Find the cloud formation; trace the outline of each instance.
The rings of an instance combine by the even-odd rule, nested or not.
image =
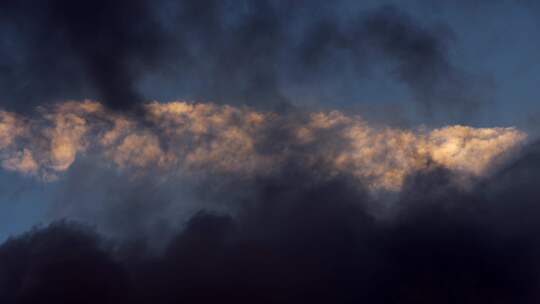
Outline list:
[[[534,51],[491,54],[500,45],[499,38],[530,30],[525,14],[491,14],[511,6],[479,5],[473,15],[492,19],[523,18],[525,26],[503,28],[489,21],[481,29],[498,33],[481,39],[468,28],[481,23],[463,21],[464,4],[456,11],[422,1],[384,5],[377,1],[330,1],[145,0],[115,1],[20,0],[0,2],[0,169],[5,183],[1,193],[11,205],[28,200],[1,217],[21,228],[24,221],[14,214],[36,213],[30,218],[43,223],[0,244],[0,303],[443,303],[540,303],[540,207],[540,142],[530,141],[524,131],[510,126],[476,127],[460,125],[478,106],[498,95],[486,80],[491,70],[498,81],[522,82],[531,72],[514,75],[506,56],[525,58]],[[376,112],[382,110],[383,122],[392,125],[403,101],[404,118],[431,124],[408,128],[377,124]],[[506,107],[486,107],[490,114],[482,125],[505,118],[496,115],[515,117]],[[150,100],[175,100],[179,98],[213,103],[175,101],[164,103]]]
[[[246,177],[269,174],[293,156],[299,161],[309,164],[324,163],[326,175],[349,173],[374,190],[399,191],[407,175],[435,165],[473,177],[482,176],[503,160],[526,140],[526,134],[514,128],[475,128],[457,125],[430,130],[424,128],[405,130],[371,125],[359,117],[345,115],[338,111],[286,115],[273,112],[258,112],[249,108],[218,105],[210,103],[192,103],[180,101],[165,103],[154,102],[144,105],[144,121],[109,110],[99,103],[92,101],[77,102],[71,101],[40,109],[38,115],[27,117],[3,111],[0,120],[1,157],[3,169],[40,177],[45,180],[54,180],[70,167],[80,156],[95,155],[105,164],[143,174],[150,169],[181,175],[233,174]]]
[[[29,1],[5,1],[0,4],[1,29],[0,52],[0,87],[4,95],[0,101],[4,106],[21,111],[60,100],[91,98],[102,100],[108,107],[117,110],[131,110],[151,98],[169,99],[179,97],[215,101],[222,104],[245,104],[264,109],[286,109],[295,105],[289,93],[292,89],[297,100],[323,96],[331,98],[345,94],[350,103],[357,100],[359,92],[340,89],[344,83],[349,87],[373,78],[373,74],[383,71],[386,79],[402,85],[421,109],[441,113],[468,112],[483,101],[488,92],[481,81],[454,63],[449,53],[455,37],[448,25],[418,19],[397,6],[383,5],[359,7],[345,0],[329,5],[323,2],[306,5],[269,0],[257,1],[198,1],[136,0],[129,3],[94,0],[76,4],[65,0]],[[168,96],[159,97],[165,91],[169,91]]]
[[[300,302],[329,303],[369,302],[373,303],[535,303],[539,301],[540,267],[537,257],[540,252],[537,197],[540,193],[535,182],[539,172],[537,145],[530,145],[519,157],[481,184],[465,191],[451,181],[452,172],[440,167],[421,171],[407,178],[399,201],[400,211],[390,219],[375,219],[368,210],[370,198],[366,189],[347,173],[328,178],[317,173],[317,168],[291,163],[260,179],[247,181],[238,180],[218,193],[216,199],[221,201],[240,193],[244,199],[234,202],[240,211],[233,216],[204,211],[194,215],[163,252],[150,254],[143,242],[114,242],[74,223],[62,222],[39,228],[9,240],[0,247],[0,299],[4,303],[32,303],[38,301],[93,303],[98,302],[155,303],[211,303],[217,301],[241,303],[266,302],[296,303]],[[529,178],[521,179],[525,173]]]

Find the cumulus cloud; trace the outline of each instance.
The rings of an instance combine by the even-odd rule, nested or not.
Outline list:
[[[71,101],[40,109],[34,117],[21,117],[9,112],[2,112],[0,128],[2,137],[0,150],[4,169],[37,176],[45,180],[55,180],[80,157],[95,155],[105,164],[120,169],[128,169],[141,174],[151,169],[180,175],[199,174],[234,174],[247,177],[269,174],[275,168],[280,166],[293,155],[306,164],[325,163],[325,174],[349,173],[374,190],[399,191],[407,175],[433,165],[443,167],[472,177],[484,175],[524,142],[526,134],[514,128],[476,128],[457,125],[429,130],[423,127],[408,130],[371,125],[358,116],[348,116],[338,111],[285,115],[272,112],[261,112],[245,107],[178,101],[166,103],[151,102],[145,105],[144,120],[110,111],[99,103],[92,101],[77,102]]]
[[[248,1],[150,0],[112,1],[21,0],[0,2],[0,170],[5,170],[5,188],[13,188],[17,177],[30,183],[29,206],[45,209],[42,219],[45,223],[0,244],[0,303],[476,303],[540,303],[539,222],[540,142],[529,142],[526,132],[510,126],[435,125],[435,121],[462,121],[496,93],[487,78],[468,70],[468,51],[460,46],[461,31],[455,32],[445,18],[433,18],[422,0],[409,4],[354,3],[350,0],[301,2],[264,0]],[[373,112],[364,118],[360,109],[393,107],[393,102],[409,102],[404,118],[432,123],[428,126],[402,128],[375,123]],[[148,102],[154,98],[164,100],[180,98],[215,101],[211,103],[178,101]],[[383,121],[391,124],[393,115],[385,111]]]
[[[160,253],[150,253],[144,242],[114,242],[74,223],[62,222],[39,228],[9,240],[0,246],[0,299],[4,303],[32,303],[42,301],[90,303],[99,302],[143,303],[211,303],[218,301],[241,303],[296,303],[300,302],[323,303],[393,303],[537,303],[540,298],[540,266],[537,258],[540,251],[537,198],[540,194],[534,178],[539,176],[538,147],[534,145],[525,148],[522,154],[483,183],[465,190],[451,182],[452,172],[440,167],[422,171],[407,178],[398,204],[403,207],[393,218],[379,219],[369,214],[369,192],[347,173],[329,177],[318,174],[319,168],[292,162],[265,177],[249,181],[236,179],[214,198],[221,202],[241,192],[244,198],[236,203],[240,210],[234,216],[205,211],[195,214]]]

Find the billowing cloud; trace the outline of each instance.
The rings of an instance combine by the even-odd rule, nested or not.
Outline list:
[[[302,164],[291,164],[278,168],[274,174],[247,182],[237,179],[217,195],[220,202],[239,193],[245,194],[239,211],[235,216],[206,211],[197,212],[160,252],[149,254],[144,242],[112,241],[83,226],[64,221],[35,229],[0,245],[0,300],[4,303],[66,302],[89,303],[212,303],[220,301],[230,303],[493,303],[537,303],[540,299],[539,230],[538,186],[540,151],[538,145],[527,147],[522,155],[483,184],[464,191],[448,180],[450,172],[442,167],[422,171],[407,180],[403,194],[399,198],[400,212],[390,219],[373,218],[366,207],[370,200],[364,188],[346,174],[327,177]],[[147,210],[156,210],[155,200],[150,199]],[[133,219],[133,208],[121,214]]]
[[[526,134],[514,128],[476,128],[456,125],[429,130],[423,127],[407,130],[371,125],[360,117],[346,115],[337,111],[310,113],[286,116],[271,112],[261,112],[245,107],[178,101],[166,103],[151,102],[145,105],[144,120],[110,111],[97,102],[91,101],[78,102],[71,101],[40,109],[35,117],[21,117],[9,112],[2,112],[0,124],[0,153],[4,169],[37,176],[46,180],[56,179],[80,157],[89,154],[97,156],[104,164],[142,174],[150,170],[182,175],[199,174],[233,174],[246,177],[267,175],[294,155],[298,161],[310,164],[324,165],[326,175],[345,173],[353,175],[373,190],[398,191],[409,174],[436,165],[473,177],[486,174],[526,139]]]
[[[43,303],[313,303],[540,303],[540,186],[540,143],[529,139],[534,134],[505,101],[528,100],[526,92],[536,72],[522,65],[536,53],[531,42],[522,37],[511,39],[518,51],[496,51],[518,32],[531,36],[530,13],[504,5],[481,4],[470,16],[490,19],[462,18],[466,5],[427,5],[427,1],[319,1],[147,0],[113,1],[21,0],[0,2],[0,161],[1,195],[0,242],[0,304]],[[155,102],[180,98],[197,101]],[[14,235],[33,224],[38,225],[25,233]],[[522,112],[533,107],[521,101]]]
[[[447,116],[454,112],[461,114],[469,112],[484,101],[489,91],[483,78],[472,75],[450,56],[455,46],[455,34],[450,26],[440,19],[436,22],[425,22],[400,5],[378,4],[355,5],[346,0],[336,1],[330,5],[318,1],[309,5],[268,0],[248,1],[207,1],[203,4],[195,0],[170,1],[166,0],[132,0],[128,5],[102,0],[87,1],[76,4],[65,0],[21,1],[0,2],[0,88],[5,98],[0,99],[2,106],[21,111],[31,110],[34,106],[48,104],[68,98],[97,98],[115,110],[132,110],[149,98],[179,96],[212,100],[224,104],[246,104],[265,109],[285,109],[297,105],[290,100],[346,98],[351,103],[365,97],[365,92],[357,89],[359,80],[377,80],[378,71],[384,71],[384,79],[397,84],[393,90],[404,94],[421,109]]]

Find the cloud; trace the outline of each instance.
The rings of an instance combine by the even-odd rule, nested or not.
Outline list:
[[[124,5],[101,0],[74,5],[69,1],[49,0],[36,4],[32,1],[4,2],[0,7],[3,27],[0,51],[4,60],[0,61],[0,77],[2,85],[2,104],[18,111],[31,110],[34,106],[62,100],[90,98],[102,100],[108,107],[117,110],[130,110],[152,98],[189,98],[227,104],[245,104],[267,110],[285,110],[295,106],[288,91],[309,92],[295,98],[299,100],[320,96],[344,96],[351,101],[359,99],[356,90],[344,92],[335,83],[355,84],[371,79],[374,70],[384,71],[385,78],[403,84],[424,113],[467,113],[483,102],[489,92],[481,80],[459,67],[450,59],[449,50],[453,45],[454,35],[447,25],[422,22],[395,5],[359,8],[346,1],[340,1],[331,6],[321,3],[306,5],[272,1],[208,1],[203,4],[190,0],[177,2],[136,0]]]
[[[456,63],[453,49],[459,38],[447,24],[421,20],[401,6],[358,6],[346,0],[330,4],[275,1],[200,1],[136,0],[125,3],[110,1],[21,0],[0,2],[0,143],[0,169],[21,174],[31,190],[44,189],[25,197],[46,209],[45,223],[0,244],[0,303],[216,303],[304,303],[539,303],[540,294],[538,185],[540,163],[539,142],[528,142],[526,133],[514,127],[479,128],[461,125],[403,128],[375,124],[359,115],[332,109],[316,110],[301,108],[315,99],[350,102],[366,95],[357,87],[379,76],[404,90],[399,98],[414,100],[418,114],[437,114],[454,120],[479,106],[492,94],[484,81]],[[180,97],[214,102],[158,102],[151,99],[173,100]]]
[[[6,29],[5,34],[9,42],[2,48],[6,56],[19,58],[5,62],[7,73],[2,74],[5,84],[14,84],[13,88],[6,85],[6,90],[18,101],[35,104],[37,99],[54,101],[58,98],[75,97],[87,94],[94,94],[106,101],[109,106],[115,109],[125,109],[140,101],[141,97],[135,90],[135,82],[142,69],[158,62],[158,57],[165,54],[166,40],[148,2],[144,1],[133,1],[126,5],[104,1],[85,1],[76,5],[69,1],[53,0],[36,4],[29,1],[3,3],[1,7],[3,23]],[[24,105],[10,104],[24,110]],[[19,27],[19,22],[22,22],[28,26]],[[21,55],[13,55],[14,49]]]
[[[0,280],[2,287],[0,293],[0,297],[4,303],[33,303],[41,301],[49,301],[61,303],[73,301],[83,303],[107,300],[120,299],[127,290],[127,279],[120,266],[105,252],[101,250],[98,245],[101,241],[91,231],[75,224],[61,223],[50,226],[46,229],[32,231],[20,239],[7,241],[0,250],[2,265],[0,272]],[[84,293],[80,288],[84,285]]]
[[[239,194],[244,198],[234,203],[239,211],[232,216],[206,211],[195,214],[162,253],[149,254],[141,242],[114,243],[74,224],[63,222],[40,228],[5,242],[0,248],[0,298],[8,304],[47,299],[54,301],[145,303],[151,300],[158,303],[227,301],[240,303],[265,302],[312,302],[317,303],[363,301],[371,303],[443,303],[464,302],[534,303],[538,301],[539,266],[536,258],[540,245],[537,239],[538,221],[524,221],[518,214],[527,214],[527,218],[537,218],[540,210],[534,204],[539,193],[533,182],[524,183],[518,179],[526,165],[530,174],[538,174],[537,150],[534,145],[524,149],[522,155],[490,178],[470,189],[462,189],[451,181],[452,172],[440,167],[423,170],[408,178],[399,200],[400,211],[389,218],[375,218],[369,212],[370,197],[367,190],[348,174],[335,175],[329,178],[318,173],[319,168],[291,162],[265,177],[248,181],[236,180],[214,198],[222,202]]]
[[[54,180],[71,167],[78,157],[94,155],[104,164],[142,174],[159,170],[162,174],[191,175],[233,174],[247,178],[267,175],[293,156],[307,164],[325,163],[327,175],[349,172],[372,190],[399,191],[405,178],[412,173],[427,168],[433,164],[473,177],[483,176],[503,161],[525,141],[526,134],[514,128],[475,128],[457,125],[430,130],[423,128],[407,130],[370,125],[360,117],[345,115],[338,111],[307,113],[291,116],[270,112],[259,112],[249,108],[218,105],[210,103],[191,103],[180,101],[165,103],[152,102],[144,106],[144,121],[108,110],[100,104],[92,101],[76,102],[72,101],[41,109],[35,118],[21,117],[9,112],[4,112],[1,123],[4,134],[1,152],[2,168],[40,177],[45,180]]]
[[[97,226],[97,231],[111,237],[148,239],[148,246],[155,250],[162,249],[183,223],[198,210],[205,209],[231,214],[238,213],[238,204],[254,191],[251,183],[271,178],[288,166],[298,166],[326,181],[346,175],[349,182],[365,190],[370,198],[367,209],[375,217],[387,217],[399,209],[399,196],[407,190],[410,176],[439,167],[450,171],[448,184],[463,190],[472,189],[513,160],[526,141],[526,134],[514,128],[474,128],[462,126],[449,126],[431,130],[424,127],[413,129],[400,129],[371,124],[357,116],[349,116],[337,111],[281,113],[257,111],[251,108],[179,101],[166,103],[150,102],[137,116],[112,111],[95,101],[71,101],[41,108],[30,116],[6,112],[6,119],[0,122],[9,130],[21,129],[19,133],[11,132],[11,141],[0,149],[0,166],[11,179],[16,178],[11,172],[20,174],[22,179],[34,183],[40,189],[39,200],[31,198],[34,205],[42,210],[41,221],[45,223],[66,218]],[[237,183],[243,189],[235,189]]]

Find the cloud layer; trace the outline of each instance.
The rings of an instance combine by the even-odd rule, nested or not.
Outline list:
[[[540,144],[514,125],[527,126],[518,112],[531,116],[535,71],[527,62],[537,54],[530,36],[536,28],[534,14],[498,1],[469,6],[464,3],[436,5],[423,1],[337,1],[138,0],[124,1],[21,0],[0,2],[0,154],[1,204],[2,226],[36,226],[25,233],[13,235],[0,245],[0,303],[442,303],[540,303],[540,207]],[[489,127],[454,125],[466,122]]]
[[[46,185],[59,184],[65,189],[56,207],[67,220],[37,227],[0,245],[0,300],[4,303],[32,303],[43,300],[59,302],[185,303],[235,302],[392,303],[487,303],[536,303],[540,298],[540,267],[536,258],[540,248],[537,238],[540,210],[537,206],[538,143],[526,143],[526,134],[514,128],[475,128],[457,125],[438,128],[398,129],[372,124],[358,116],[350,116],[338,111],[276,113],[257,111],[251,108],[192,102],[147,103],[138,114],[118,113],[94,101],[70,101],[42,108],[27,116],[5,111],[0,113],[0,153],[4,170],[9,170],[38,179]],[[387,208],[383,193],[393,193],[391,208]],[[81,219],[96,226],[92,229],[68,219]],[[181,187],[192,187],[193,197],[186,197]]]
[[[263,302],[270,303],[327,302],[410,303],[535,303],[540,299],[540,267],[537,257],[540,252],[537,198],[540,194],[535,182],[540,174],[538,143],[525,148],[519,157],[480,184],[466,190],[452,182],[452,172],[441,167],[424,170],[407,178],[399,199],[400,211],[390,219],[375,219],[368,210],[370,199],[367,190],[347,173],[328,178],[319,174],[317,167],[308,167],[294,162],[281,167],[266,177],[248,181],[237,179],[215,197],[222,202],[241,193],[243,198],[235,203],[240,212],[232,216],[203,211],[195,215],[172,240],[163,252],[152,254],[141,241],[117,243],[97,235],[90,229],[73,223],[61,222],[37,229],[5,242],[0,248],[0,296],[3,303],[33,303],[41,301],[91,303],[99,302],[146,303],[150,301],[158,303],[212,303],[216,301],[243,303]]]
[[[434,165],[448,169],[469,177],[483,176],[503,161],[525,141],[526,134],[514,128],[475,128],[457,125],[430,130],[423,128],[407,130],[371,125],[360,117],[346,115],[337,111],[309,113],[281,114],[270,112],[258,112],[245,107],[224,106],[208,103],[192,103],[180,101],[165,103],[152,102],[144,106],[144,119],[110,111],[99,103],[91,101],[77,102],[71,101],[40,109],[36,115],[27,117],[8,112],[0,112],[0,153],[3,168],[48,180],[56,180],[79,158],[89,155],[95,156],[105,165],[143,175],[149,171],[181,176],[192,175],[233,174],[239,177],[267,176],[293,157],[305,164],[324,164],[325,174],[329,176],[342,173],[350,174],[373,190],[400,191],[406,176]]]
[[[60,100],[90,98],[102,100],[107,106],[116,110],[132,110],[148,99],[190,98],[200,100],[212,100],[222,104],[245,104],[265,109],[286,109],[297,104],[292,100],[315,99],[319,96],[332,100],[344,98],[352,103],[366,95],[356,89],[361,82],[368,81],[381,72],[386,81],[397,83],[401,98],[413,100],[424,113],[434,112],[444,115],[469,112],[484,101],[488,91],[483,81],[453,62],[449,53],[455,37],[451,29],[443,23],[420,20],[396,5],[373,5],[359,6],[345,0],[329,4],[318,1],[311,5],[268,0],[258,1],[200,1],[137,0],[125,5],[103,0],[86,1],[77,5],[65,0],[49,0],[38,3],[27,0],[0,4],[0,19],[2,38],[0,42],[0,87],[5,95],[0,101],[4,106],[21,111]]]

